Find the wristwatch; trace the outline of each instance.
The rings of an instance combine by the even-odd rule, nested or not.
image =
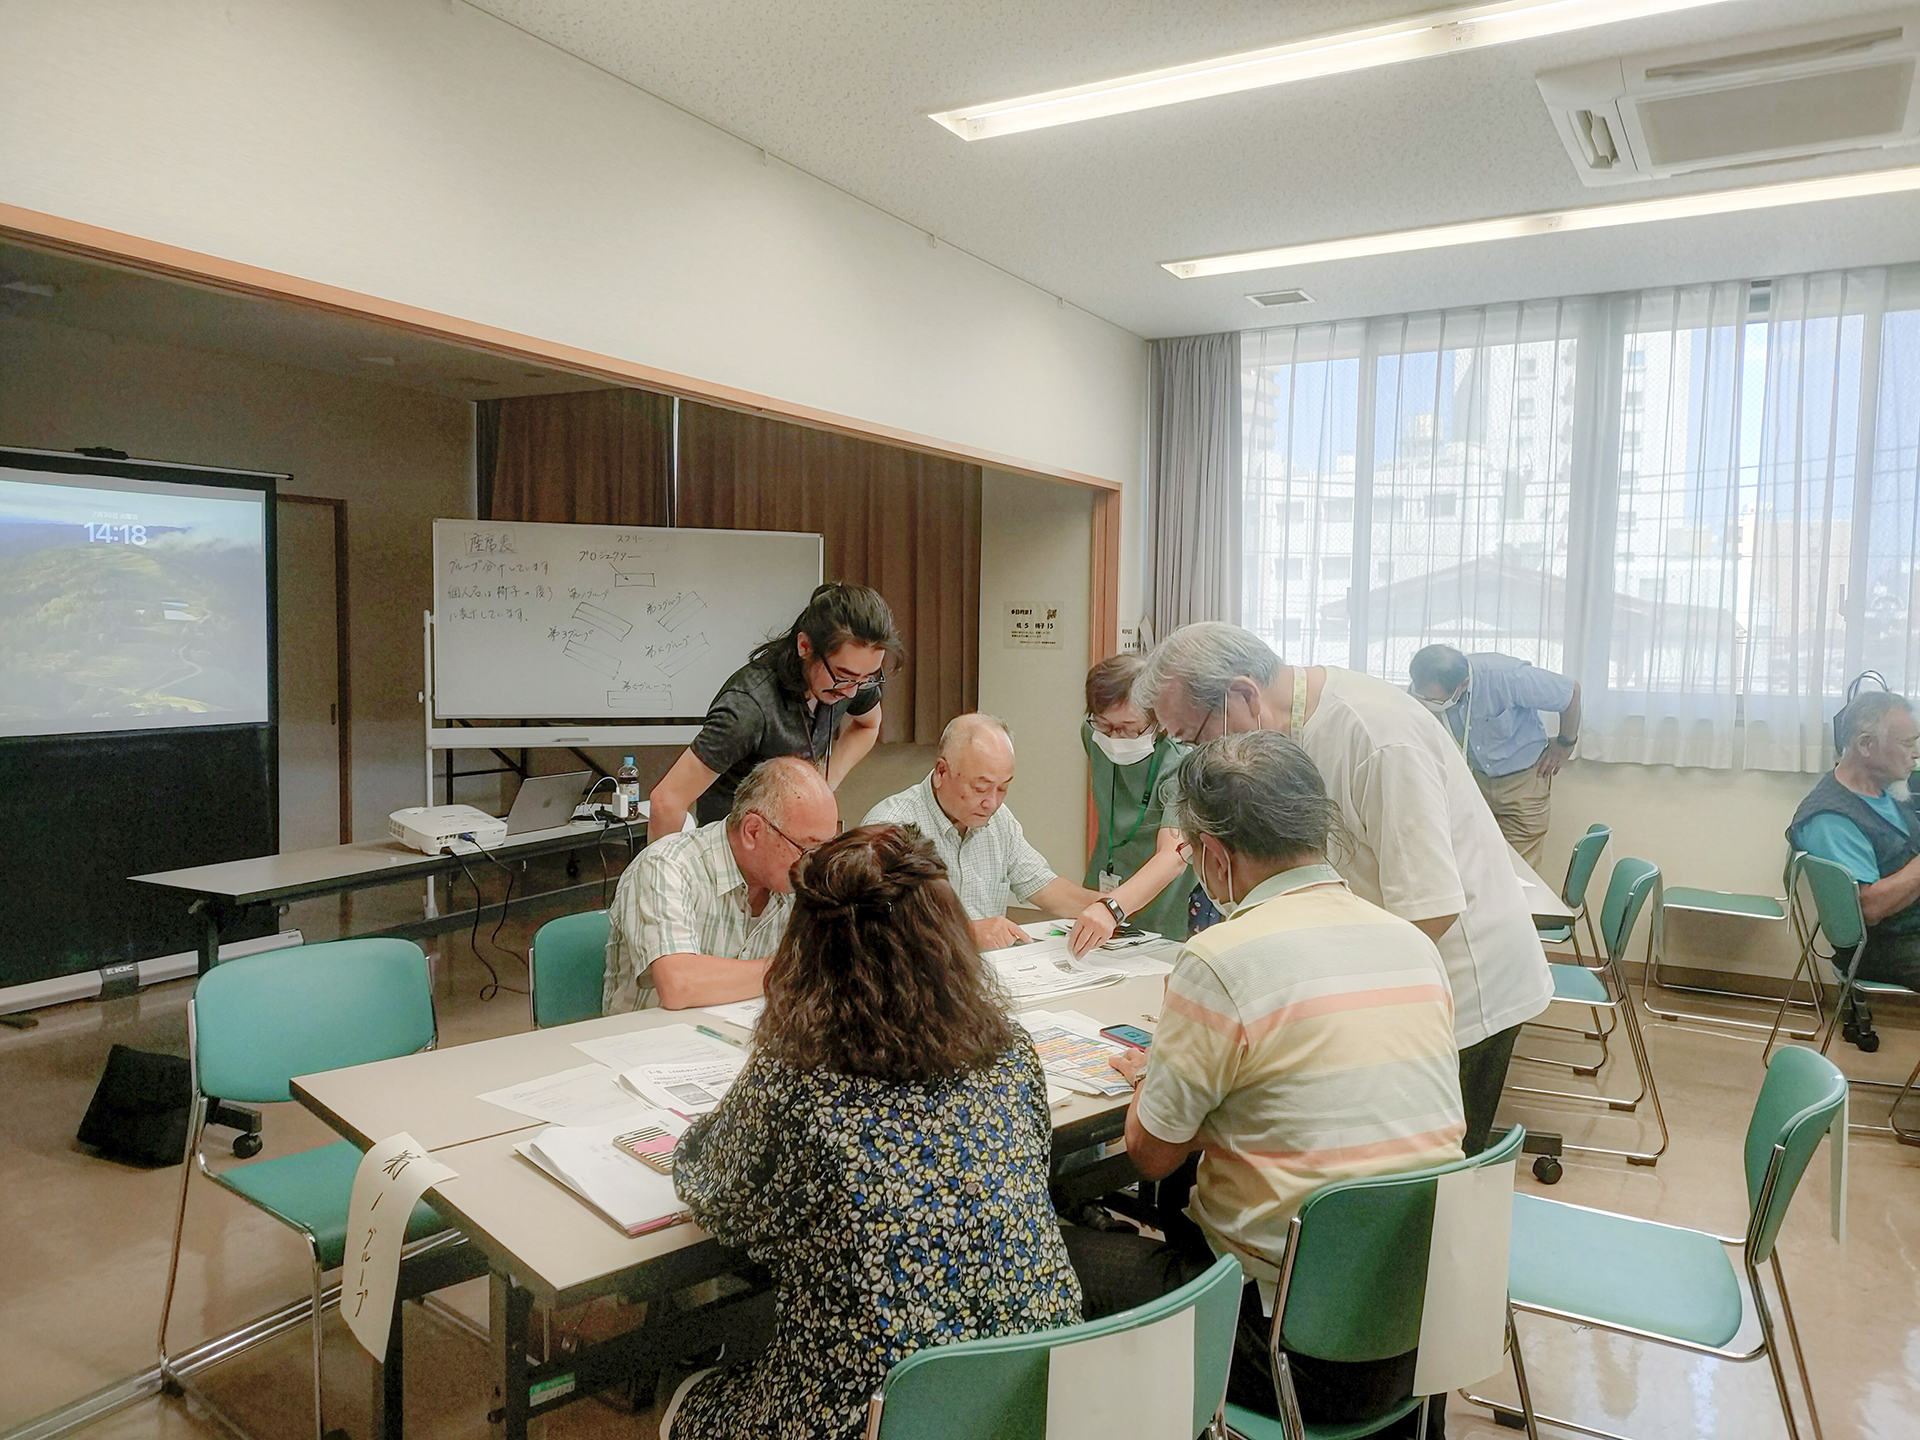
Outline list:
[[[1577,743],[1577,736],[1572,737],[1556,734],[1551,743],[1557,746],[1571,750]]]
[[[1116,926],[1125,925],[1127,918],[1126,911],[1114,900],[1109,896],[1102,896],[1098,902],[1107,909],[1114,919]]]

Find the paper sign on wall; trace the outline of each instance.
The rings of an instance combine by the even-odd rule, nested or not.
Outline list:
[[[376,1144],[362,1157],[351,1192],[340,1307],[350,1330],[376,1361],[384,1361],[394,1308],[400,1255],[411,1210],[430,1186],[454,1177],[458,1173],[433,1158],[426,1148],[403,1131]]]
[[[1003,640],[1003,649],[1062,650],[1062,605],[1049,603],[1009,603],[1006,607],[1006,627]]]

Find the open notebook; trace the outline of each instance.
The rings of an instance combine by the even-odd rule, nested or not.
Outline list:
[[[615,1123],[586,1126],[550,1125],[514,1148],[518,1154],[567,1188],[628,1236],[637,1236],[690,1219],[676,1192],[670,1172],[670,1153],[648,1137],[659,1132],[676,1139],[688,1128],[686,1119],[667,1110],[641,1110]],[[652,1164],[637,1157],[647,1154]]]

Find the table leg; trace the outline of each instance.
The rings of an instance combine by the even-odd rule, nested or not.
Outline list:
[[[514,1284],[511,1278],[496,1270],[490,1273],[490,1333],[496,1346],[496,1397],[499,1405],[492,1417],[502,1426],[504,1440],[527,1440],[529,1416],[529,1378],[528,1347],[532,1300],[531,1292]]]
[[[396,1297],[385,1357],[374,1369],[371,1388],[369,1433],[373,1440],[402,1440],[404,1399],[403,1326],[404,1302]]]
[[[261,1148],[261,1114],[256,1108],[234,1105],[213,1097],[209,1102],[208,1123],[233,1128],[239,1132],[234,1143],[234,1153],[242,1159],[258,1154]],[[198,974],[205,977],[218,962],[223,914],[218,903],[208,897],[193,901],[189,909],[201,922],[197,968]]]

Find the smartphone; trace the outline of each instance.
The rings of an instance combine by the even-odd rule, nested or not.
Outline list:
[[[1144,1052],[1150,1048],[1153,1038],[1151,1033],[1136,1026],[1125,1024],[1118,1024],[1104,1028],[1100,1031],[1101,1035],[1118,1043]]]

